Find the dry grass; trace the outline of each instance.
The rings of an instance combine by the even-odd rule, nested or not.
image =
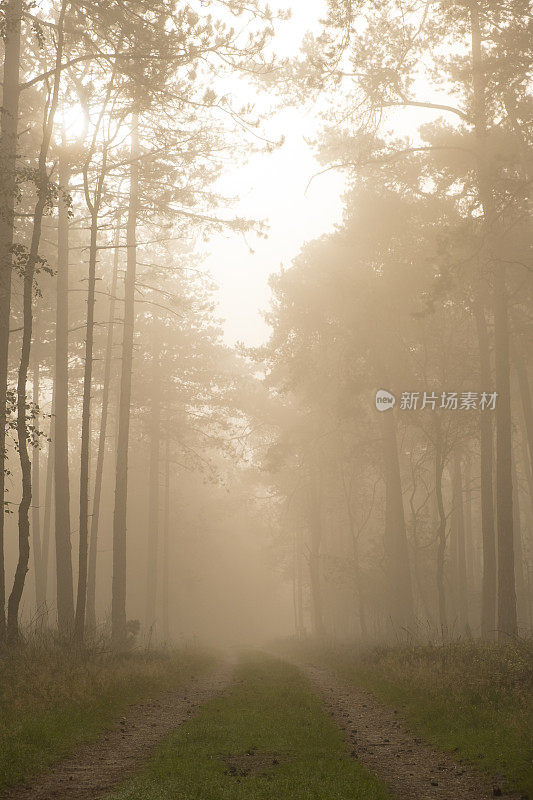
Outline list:
[[[17,651],[4,654],[0,661],[0,788],[20,782],[71,752],[80,743],[94,739],[128,705],[160,691],[182,685],[213,662],[211,657],[193,648],[172,652],[133,652],[119,655],[101,646],[81,654],[44,638],[35,638]]]
[[[488,773],[504,775],[509,787],[528,792],[533,798],[533,776],[531,763],[533,703],[533,642],[518,640],[504,644],[473,642],[455,642],[440,646],[378,647],[366,650],[352,647],[304,648],[307,658],[324,663],[352,682],[369,688],[381,699],[398,710],[414,732],[440,748],[457,753],[457,757],[475,764]]]

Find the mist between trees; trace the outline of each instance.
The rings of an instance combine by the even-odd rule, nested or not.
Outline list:
[[[457,637],[507,638],[529,633],[533,624],[533,412],[529,380],[532,336],[530,40],[527,3],[516,0],[464,3],[328,2],[319,34],[306,36],[290,58],[276,56],[276,36],[290,21],[287,10],[272,12],[258,0],[201,2],[55,2],[36,5],[10,0],[1,5],[4,50],[0,158],[0,481],[5,510],[0,527],[0,641],[17,644],[25,625],[54,629],[79,643],[104,631],[121,648],[136,635],[152,643],[193,637],[213,643],[253,642],[291,633],[368,641],[445,640]],[[201,264],[213,234],[266,236],[266,222],[236,215],[218,180],[256,151],[270,152],[284,143],[268,140],[268,118],[290,104],[308,113],[310,101],[321,124],[313,147],[325,170],[342,170],[346,177],[343,220],[334,231],[304,245],[291,266],[271,276],[270,339],[262,348],[228,347],[223,341],[214,285]],[[375,393],[381,389],[397,397],[394,407],[378,410]],[[405,393],[426,401],[408,405]]]

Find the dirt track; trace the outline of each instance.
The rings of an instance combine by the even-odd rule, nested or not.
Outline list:
[[[405,729],[394,710],[383,706],[368,692],[336,677],[328,670],[311,665],[298,664],[324,702],[326,710],[343,730],[352,756],[377,774],[390,789],[393,800],[487,800],[496,796],[517,800],[524,795],[504,793],[501,787],[501,779],[489,780],[476,770],[425,744]],[[207,675],[192,680],[190,684],[176,692],[165,692],[152,699],[130,707],[122,719],[94,743],[84,745],[50,771],[34,778],[25,785],[6,791],[0,800],[98,800],[135,771],[147,760],[161,739],[195,714],[206,701],[224,692],[232,683],[232,666],[226,665]]]
[[[336,677],[328,670],[311,665],[299,664],[300,668],[324,701],[326,709],[344,731],[353,756],[378,775],[389,788],[395,800],[487,800],[496,796],[507,798],[521,798],[525,795],[505,793],[501,788],[501,779],[495,778],[492,782],[473,768],[456,761],[449,755],[437,751],[408,732],[399,721],[394,710],[383,706],[368,692]]]
[[[224,666],[209,674],[196,678],[180,690],[163,693],[152,699],[130,707],[123,718],[96,742],[84,745],[50,771],[34,778],[24,785],[1,794],[2,800],[97,800],[141,766],[149,757],[154,748],[162,738],[196,713],[202,704],[221,693],[231,684],[233,669],[229,666]]]

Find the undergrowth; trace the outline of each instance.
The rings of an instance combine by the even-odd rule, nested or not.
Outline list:
[[[20,782],[70,753],[80,743],[93,740],[117,717],[126,706],[162,690],[178,687],[209,666],[211,657],[193,648],[173,652],[153,651],[118,654],[102,647],[81,653],[48,640],[35,639],[17,650],[5,653],[0,659],[0,789]]]
[[[533,703],[532,698],[533,676],[533,642],[524,640],[515,640],[507,643],[453,642],[439,646],[431,645],[361,648],[336,646],[328,648],[306,645],[299,645],[300,654],[331,667],[343,677],[372,691],[383,701],[397,709],[413,732],[442,749],[454,752],[457,757],[476,765],[490,775],[502,775],[507,788],[526,792],[533,799],[532,738]]]

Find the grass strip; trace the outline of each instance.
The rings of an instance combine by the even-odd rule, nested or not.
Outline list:
[[[306,681],[294,667],[272,658],[253,656],[245,660],[237,669],[237,683],[228,695],[209,702],[196,717],[180,727],[165,741],[148,765],[111,796],[115,800],[214,800],[279,800],[284,797],[293,800],[384,800],[390,796],[377,778],[349,756],[340,731],[325,713]]]

